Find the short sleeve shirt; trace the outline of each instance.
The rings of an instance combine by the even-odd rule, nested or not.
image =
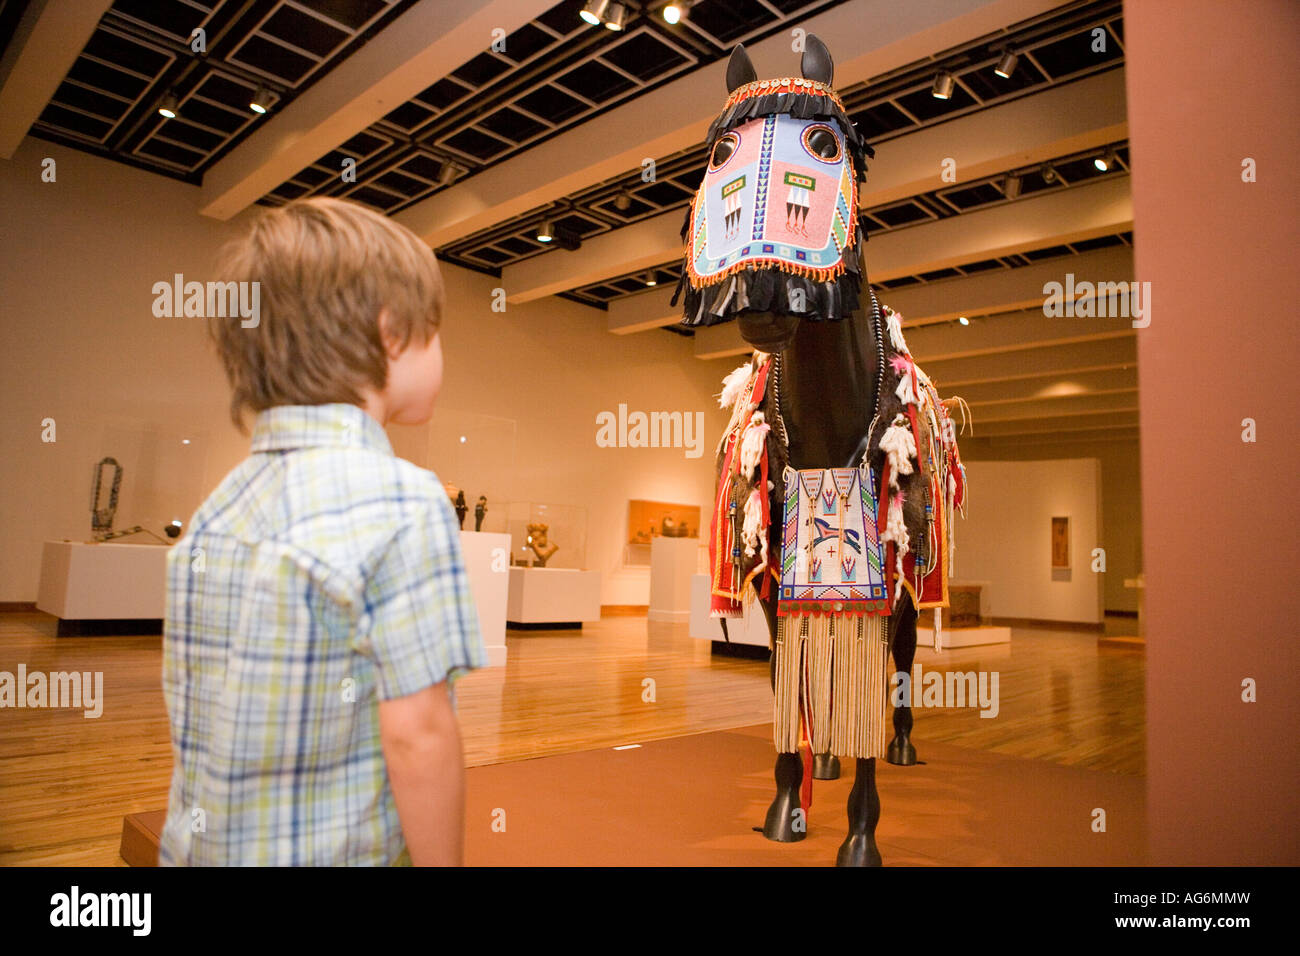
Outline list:
[[[488,663],[459,544],[459,526],[437,475],[395,457],[383,428],[356,405],[278,406],[258,415],[249,459],[234,469],[195,513],[189,531],[168,553],[163,686],[171,726],[174,766],[160,855],[162,865],[387,865],[406,861],[405,845],[381,749],[377,702],[411,694]]]

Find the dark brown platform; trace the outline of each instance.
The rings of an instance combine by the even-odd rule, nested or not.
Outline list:
[[[467,772],[466,862],[471,865],[825,866],[832,864],[846,828],[845,807],[852,780],[851,768],[839,781],[816,781],[807,838],[796,844],[772,844],[752,829],[761,825],[772,796],[773,749],[770,724],[648,742],[629,750],[604,749],[474,768]],[[1145,864],[1145,779],[1006,756],[919,739],[917,745],[924,763],[910,768],[878,763],[882,812],[877,837],[885,865],[1026,866],[1105,866]],[[122,857],[134,865],[149,865],[155,858],[162,811],[126,817]],[[1106,832],[1093,832],[1094,809],[1106,810]],[[504,810],[505,832],[492,829]]]

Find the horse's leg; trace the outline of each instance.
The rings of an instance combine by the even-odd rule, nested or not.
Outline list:
[[[918,613],[911,600],[904,600],[901,607],[893,616],[890,623],[893,629],[892,654],[897,672],[909,675],[908,687],[909,695],[902,705],[895,706],[893,716],[894,736],[888,747],[886,759],[891,764],[909,766],[917,764],[917,752],[910,739],[910,734],[913,727],[913,716],[910,704],[910,681],[917,643],[917,633],[916,628]]]
[[[880,812],[880,803],[875,779],[876,759],[864,759],[858,758],[855,782],[848,801],[848,835],[838,850],[836,866],[880,866],[882,861],[874,835]]]
[[[778,753],[774,773],[777,791],[773,801],[768,809],[762,833],[767,839],[778,842],[797,842],[806,838],[807,823],[797,811],[801,810],[800,792],[803,776],[803,763],[799,753]],[[771,637],[770,644],[775,649],[776,621],[776,600],[759,601],[767,620]],[[776,655],[773,651],[770,663],[770,682],[775,694],[775,677]]]

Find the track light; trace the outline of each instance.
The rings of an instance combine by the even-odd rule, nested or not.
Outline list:
[[[1045,183],[1052,183],[1057,181],[1058,175],[1055,169],[1049,165],[1045,165],[1042,166],[1040,171],[1041,177]]]
[[[271,93],[263,86],[259,86],[249,103],[249,108],[253,111],[259,114],[263,114],[267,113],[271,105]]]
[[[662,9],[662,15],[664,19],[668,24],[673,25],[678,23],[689,15],[690,8],[694,4],[688,0],[682,0],[682,2],[676,2],[670,3]]]
[[[173,91],[168,91],[161,102],[158,108],[159,114],[168,119],[172,119],[176,117],[178,109],[178,99]]]
[[[1093,162],[1096,169],[1103,172],[1109,170],[1116,161],[1117,157],[1113,149],[1108,148],[1104,153],[1094,158]]]
[[[539,242],[548,243],[554,240],[554,226],[551,220],[547,219],[542,221],[541,225],[538,230],[535,237]]]
[[[604,20],[604,26],[611,31],[622,31],[626,25],[627,17],[627,9],[621,2],[613,2],[609,4],[608,11]]]
[[[962,315],[957,318],[958,323],[963,326],[970,326],[970,320],[966,316]]]
[[[1003,78],[1009,78],[1014,71],[1018,63],[1018,55],[1008,50],[1004,51],[997,65],[994,70],[995,74]]]
[[[953,92],[955,83],[955,79],[952,73],[945,71],[936,75],[932,89],[932,95],[936,98],[946,100],[950,98]]]
[[[647,270],[644,277],[644,282],[647,287],[652,287],[658,284],[653,270]]]
[[[632,206],[632,198],[626,189],[621,189],[614,197],[613,204],[618,211],[626,211]]]
[[[1006,198],[1010,200],[1015,200],[1020,195],[1022,183],[1021,177],[1013,173],[1006,176],[1003,183],[1003,191]]]
[[[578,14],[583,20],[592,25],[600,25],[604,19],[606,11],[610,4],[610,0],[587,0],[582,11]]]
[[[439,171],[438,182],[440,186],[448,186],[464,171],[453,163],[449,161],[443,163]]]

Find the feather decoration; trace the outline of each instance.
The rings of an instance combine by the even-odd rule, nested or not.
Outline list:
[[[753,363],[748,363],[738,367],[724,378],[723,387],[719,400],[719,408],[727,408],[734,406],[749,383],[753,375]]]
[[[761,494],[758,489],[754,489],[749,496],[745,503],[742,533],[742,537],[745,544],[745,555],[752,558],[759,543],[762,520],[762,501]]]
[[[880,449],[886,453],[890,469],[890,487],[898,488],[897,476],[913,474],[912,459],[916,456],[917,452],[914,436],[903,415],[896,416],[892,424],[886,429],[879,442]]]
[[[765,446],[766,439],[770,429],[761,411],[755,411],[751,417],[749,424],[744,433],[740,453],[740,465],[742,473],[753,476],[757,481],[757,472]]]
[[[902,353],[910,355],[901,327],[901,315],[889,307],[885,307],[886,323],[891,343],[896,350]]]

